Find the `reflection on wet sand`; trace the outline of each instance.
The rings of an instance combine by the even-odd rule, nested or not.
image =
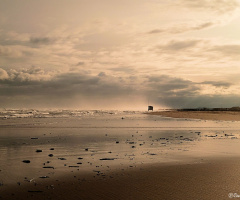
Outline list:
[[[34,198],[37,198],[35,194],[42,193],[50,198],[54,198],[48,191],[58,187],[49,182],[58,182],[58,184],[67,177],[72,177],[77,180],[80,185],[84,183],[87,179],[91,180],[98,179],[102,180],[107,179],[114,179],[118,174],[132,169],[141,170],[147,169],[150,170],[149,166],[159,165],[166,166],[190,164],[199,164],[204,163],[213,158],[223,158],[227,156],[235,157],[240,155],[239,134],[238,130],[239,122],[225,122],[163,118],[159,116],[148,116],[138,113],[125,113],[124,117],[121,115],[104,115],[99,117],[77,118],[18,118],[4,120],[3,126],[0,130],[0,143],[1,163],[0,161],[1,189],[5,192],[3,197],[9,196],[12,187],[20,187],[24,188],[26,193],[34,193]],[[65,180],[72,182],[72,178]],[[173,124],[172,128],[169,124]]]

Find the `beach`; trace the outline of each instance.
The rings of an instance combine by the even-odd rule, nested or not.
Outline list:
[[[1,154],[0,175],[0,199],[129,199],[229,199],[229,195],[236,198],[240,191],[240,150],[239,134],[240,122],[227,118],[219,120],[202,120],[197,117],[193,119],[189,117],[175,118],[164,115],[147,115],[141,112],[113,112],[93,111],[84,113],[80,112],[74,116],[62,112],[52,115],[48,114],[44,117],[40,117],[39,113],[32,116],[13,117],[5,114],[0,123],[0,150]],[[24,162],[28,159],[30,163]]]
[[[170,110],[172,111],[158,111],[150,113],[148,114],[153,115],[161,115],[167,117],[180,118],[197,119],[210,120],[214,120],[233,121],[240,121],[240,112],[238,111],[185,111],[179,110],[181,111],[174,110]]]

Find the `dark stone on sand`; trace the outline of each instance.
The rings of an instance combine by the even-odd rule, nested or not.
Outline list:
[[[33,193],[40,193],[44,191],[39,190],[28,190],[28,192]]]
[[[53,157],[53,154],[50,154],[47,156],[52,157]]]
[[[30,139],[39,139],[37,137],[33,137]]]
[[[129,142],[129,144],[134,144],[136,142]]]
[[[116,158],[102,158],[99,160],[114,160]]]
[[[79,166],[68,166],[71,167],[79,168]]]
[[[38,150],[40,149],[36,150],[36,152],[42,152],[42,150]]]
[[[30,163],[30,160],[23,160],[22,162],[26,163]]]
[[[81,157],[77,158],[80,159],[84,159]]]
[[[54,150],[54,148],[50,148],[50,150]]]
[[[117,145],[119,142],[120,141],[116,141]]]
[[[131,148],[136,148],[136,146],[132,146]]]
[[[60,160],[66,160],[66,158],[57,158]]]
[[[42,168],[49,168],[54,169],[54,167],[50,166],[45,166]]]
[[[88,151],[88,148],[85,148],[85,151]]]
[[[76,163],[79,164],[83,164],[80,162]]]
[[[44,178],[42,179],[46,178],[49,178],[49,176],[42,176],[38,178]]]
[[[232,134],[225,134],[225,136],[235,136]]]

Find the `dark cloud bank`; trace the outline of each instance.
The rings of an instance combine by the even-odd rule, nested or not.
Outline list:
[[[112,109],[117,109],[126,102],[133,107],[147,103],[145,100],[149,98],[152,104],[159,108],[165,106],[173,108],[217,107],[227,107],[238,106],[240,102],[238,95],[201,95],[201,90],[200,85],[207,85],[219,88],[227,88],[232,85],[227,82],[220,82],[208,81],[197,83],[179,78],[172,77],[164,75],[156,76],[146,76],[135,79],[133,84],[132,76],[126,77],[116,77],[110,76],[103,72],[96,75],[84,74],[80,72],[72,72],[57,74],[46,72],[36,68],[26,70],[10,71],[0,70],[0,106],[10,108],[37,108],[42,107],[74,108],[85,109],[84,105],[93,109],[101,107]]]

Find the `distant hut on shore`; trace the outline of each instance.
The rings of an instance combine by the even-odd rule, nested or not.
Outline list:
[[[148,106],[148,111],[151,110],[153,111],[153,106]]]

